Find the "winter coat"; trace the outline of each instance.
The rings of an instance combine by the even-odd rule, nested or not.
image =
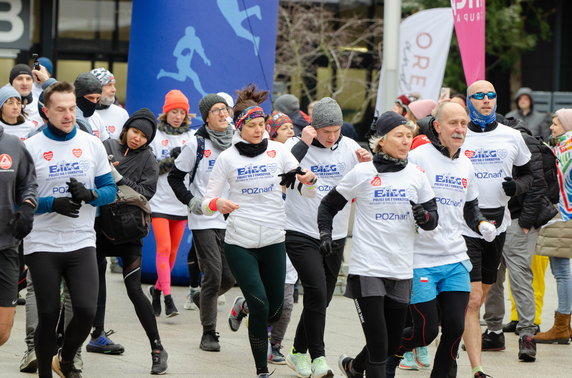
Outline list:
[[[523,87],[518,90],[514,99],[517,105],[517,109],[506,114],[507,118],[511,117],[523,121],[525,126],[530,130],[533,136],[540,136],[544,141],[548,141],[550,136],[550,131],[549,127],[551,122],[549,115],[534,110],[534,101],[532,97],[532,92],[530,88]],[[530,111],[526,116],[518,107],[518,99],[524,95],[529,96],[531,103]]]
[[[572,220],[565,222],[561,221],[560,214],[559,214],[554,218],[560,220],[542,228],[538,237],[536,247],[536,254],[559,257],[572,257]]]

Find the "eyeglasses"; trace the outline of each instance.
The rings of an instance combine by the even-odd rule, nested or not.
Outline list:
[[[489,100],[495,99],[497,96],[498,95],[494,92],[491,91],[486,93],[482,92],[477,92],[469,96],[471,98],[473,98],[477,100],[483,100],[486,94]]]
[[[231,108],[229,107],[222,107],[224,108],[213,109],[208,112],[214,115],[219,115],[224,112],[224,113],[229,114],[230,114]]]

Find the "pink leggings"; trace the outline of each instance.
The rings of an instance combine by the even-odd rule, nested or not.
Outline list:
[[[162,290],[164,295],[171,295],[171,271],[175,263],[178,248],[184,232],[187,220],[171,220],[163,218],[152,218],[152,223],[156,244],[156,269],[158,278],[155,286],[157,290]]]

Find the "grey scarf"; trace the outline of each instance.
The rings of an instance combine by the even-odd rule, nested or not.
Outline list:
[[[232,139],[234,132],[234,128],[229,125],[229,127],[223,131],[217,131],[213,130],[208,127],[205,128],[214,147],[221,151],[224,151],[232,145]]]

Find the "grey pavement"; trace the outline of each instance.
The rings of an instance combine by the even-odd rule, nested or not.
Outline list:
[[[240,292],[238,288],[233,288],[226,296],[226,305],[219,309],[218,328],[222,350],[218,353],[200,351],[199,346],[201,331],[198,311],[183,310],[187,289],[183,287],[173,287],[173,295],[181,315],[172,318],[160,317],[158,321],[162,342],[169,354],[169,364],[168,377],[256,377],[255,370],[248,341],[247,330],[244,325],[237,333],[231,332],[226,323],[226,316],[233,300]],[[83,349],[84,377],[148,377],[151,364],[150,347],[126,294],[120,274],[107,273],[108,299],[106,319],[106,330],[113,329],[118,332],[111,338],[125,347],[125,352],[121,357],[89,353]],[[519,362],[517,357],[518,343],[516,334],[506,334],[507,350],[500,352],[483,352],[483,363],[487,373],[496,378],[503,377],[571,377],[572,373],[568,369],[572,355],[572,345],[539,345],[537,361],[533,363]],[[343,376],[337,365],[338,356],[343,353],[354,356],[365,342],[352,300],[335,295],[328,311],[326,331],[326,357],[336,376]],[[35,375],[19,373],[19,362],[26,347],[24,342],[25,324],[25,310],[19,305],[10,340],[0,348],[0,377],[29,377]],[[546,278],[546,292],[541,329],[546,330],[552,325],[556,299],[555,283],[548,267]],[[295,328],[302,306],[302,295],[299,303],[295,304],[291,323],[284,341],[285,353],[291,347]],[[458,377],[470,377],[470,367],[465,352],[460,351]],[[270,365],[270,371],[275,370],[273,377],[294,377],[293,372],[285,365]],[[430,370],[412,371],[399,370],[397,377],[428,377]],[[433,357],[435,350],[433,344],[429,350]],[[507,299],[507,309],[511,305]]]

